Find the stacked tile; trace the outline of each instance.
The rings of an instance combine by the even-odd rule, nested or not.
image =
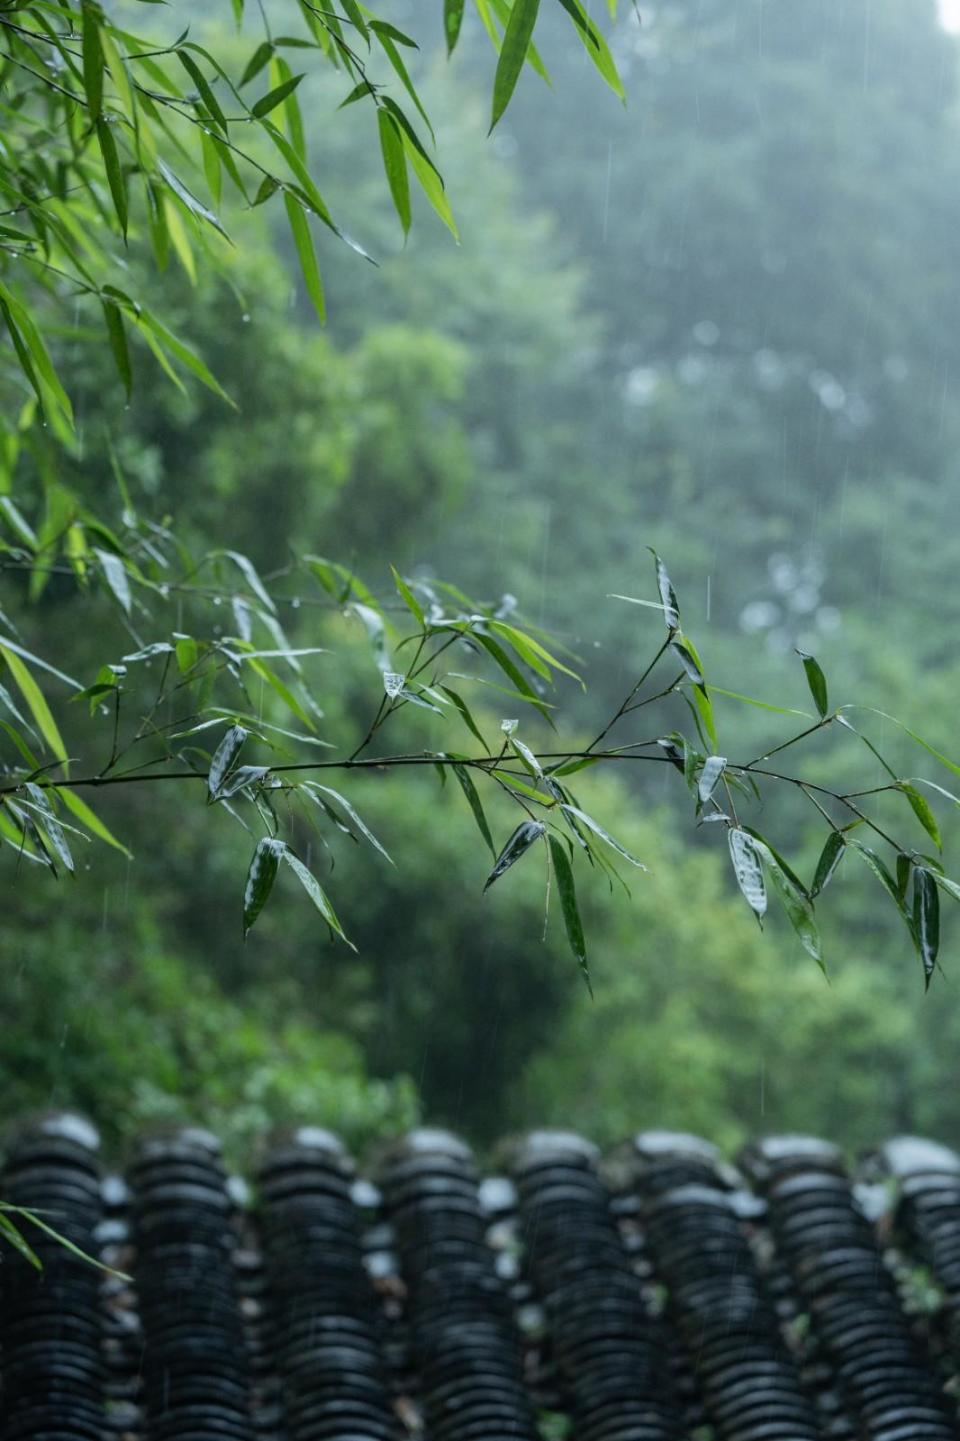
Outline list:
[[[643,1213],[648,1249],[659,1277],[668,1288],[670,1312],[695,1364],[695,1372],[708,1417],[719,1436],[729,1441],[812,1441],[821,1434],[815,1409],[804,1393],[795,1363],[782,1341],[776,1314],[744,1228],[744,1214],[756,1206],[750,1197],[746,1208],[730,1168],[723,1167],[713,1147],[695,1137],[651,1132],[636,1138],[634,1149],[636,1159],[635,1182],[644,1199]]]
[[[527,1268],[544,1303],[550,1341],[572,1408],[578,1441],[677,1441],[682,1433],[681,1415],[672,1387],[663,1331],[645,1304],[640,1280],[632,1270],[611,1209],[611,1197],[596,1172],[597,1151],[575,1134],[537,1131],[513,1151],[512,1169],[520,1200]]]
[[[865,1173],[885,1182],[892,1182],[896,1209],[894,1219],[897,1235],[902,1237],[911,1256],[924,1262],[945,1299],[948,1346],[955,1359],[960,1358],[960,1155],[944,1146],[912,1136],[901,1136],[890,1141],[871,1157],[864,1167]]]
[[[143,1387],[147,1441],[253,1441],[247,1364],[233,1263],[237,1232],[218,1143],[208,1132],[188,1127],[172,1135],[150,1139],[141,1144],[130,1171],[136,1285],[143,1333]]]
[[[26,1258],[5,1246],[0,1271],[0,1344],[3,1356],[3,1383],[0,1395],[0,1433],[5,1441],[101,1441],[105,1426],[101,1332],[98,1298],[100,1277],[96,1269],[26,1221],[17,1221],[44,1269],[39,1273]],[[96,1250],[95,1231],[101,1213],[97,1132],[79,1117],[64,1114],[47,1117],[24,1131],[10,1147],[0,1180],[0,1194],[5,1202],[35,1211],[64,1238],[89,1255]]]
[[[899,1300],[895,1283],[885,1267],[871,1226],[856,1204],[849,1179],[837,1149],[807,1138],[778,1138],[745,1151],[744,1161],[767,1196],[772,1234],[806,1304],[812,1325],[826,1347],[863,1441],[943,1441],[960,1436],[953,1407],[947,1401],[928,1357],[914,1335]]]
[[[534,1441],[538,1434],[530,1398],[523,1379],[519,1338],[514,1327],[510,1301],[485,1238],[486,1223],[478,1197],[477,1178],[469,1148],[445,1131],[415,1131],[385,1156],[380,1174],[385,1206],[394,1231],[408,1294],[408,1316],[413,1355],[420,1375],[426,1435],[434,1441]]]
[[[338,1138],[318,1128],[304,1127],[271,1151],[260,1173],[261,1229],[264,1262],[270,1289],[269,1321],[273,1338],[274,1360],[281,1379],[289,1441],[394,1441],[399,1431],[390,1405],[374,1293],[363,1264],[357,1212],[351,1197],[352,1166]]]

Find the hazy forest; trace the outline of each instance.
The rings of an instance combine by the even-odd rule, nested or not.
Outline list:
[[[230,247],[186,204],[171,205],[164,267],[135,216],[115,264],[235,404],[155,343],[118,347],[118,304],[103,322],[65,287],[35,285],[47,348],[72,402],[72,438],[39,421],[8,330],[3,388],[2,762],[23,789],[4,793],[4,961],[0,975],[0,1120],[53,1103],[80,1107],[117,1143],[150,1122],[199,1117],[239,1146],[271,1125],[306,1119],[335,1127],[355,1147],[423,1118],[457,1127],[478,1146],[524,1125],[569,1124],[607,1144],[646,1124],[694,1129],[729,1147],[762,1130],[814,1130],[854,1148],[903,1129],[960,1144],[960,1094],[951,1082],[960,1039],[955,897],[944,893],[940,961],[928,948],[935,842],[954,840],[957,775],[883,715],[848,712],[875,749],[821,715],[847,702],[895,716],[945,757],[960,762],[956,576],[960,558],[960,50],[932,0],[640,0],[597,15],[626,96],[605,84],[561,5],[541,5],[535,55],[489,136],[495,55],[480,11],[468,7],[449,58],[440,5],[391,0],[383,16],[419,42],[402,56],[431,123],[459,239],[389,161],[401,129],[380,111],[383,151],[343,68],[303,64],[296,122],[332,213],[377,265],[316,224],[325,325],[296,204],[221,202]],[[586,750],[662,642],[652,548],[663,558],[697,649],[679,656],[700,712],[670,692],[649,729],[614,732],[624,742],[682,733],[705,754],[653,749],[657,764],[600,764],[569,775],[568,846],[542,847],[556,873],[545,927],[543,860],[530,854],[484,892],[492,861],[468,793],[449,767],[420,764],[332,776],[340,800],[312,791],[317,829],[299,811],[284,832],[334,903],[348,948],[289,868],[245,937],[243,894],[272,763],[351,754],[380,704],[404,698],[384,752],[471,754],[475,731],[509,747],[520,800],[544,784],[538,754]],[[802,774],[828,791],[868,790],[863,826],[898,827],[913,848],[893,901],[841,835],[837,876],[818,903],[823,968],[789,905],[792,874],[810,879],[824,845],[824,815],[792,784],[736,799],[792,868],[761,928],[738,888],[723,825],[704,822],[703,755],[761,756],[809,723]],[[207,774],[230,722],[251,730],[232,789],[120,783],[83,794],[116,846],[94,836],[76,811],[52,821],[18,739],[51,735],[29,679],[40,683],[70,755],[100,766],[169,674],[197,667],[200,624],[259,657],[245,703],[202,696],[183,723],[173,700],[159,713],[180,767]],[[393,627],[449,596],[441,581],[479,599],[506,637],[515,617],[552,658],[519,649],[513,682],[469,686],[469,723],[450,695],[408,690]],[[260,20],[211,2],[149,7],[124,0],[113,19],[173,44],[178,33],[242,67]],[[626,888],[578,851],[583,811],[648,868],[622,867]],[[0,225],[4,317],[31,263],[11,207]],[[171,532],[181,552],[219,557],[165,592],[150,568]],[[509,780],[482,797],[496,855],[519,819]],[[427,135],[385,48],[368,62]],[[465,646],[445,676],[461,699],[477,658]],[[6,67],[0,99],[12,127],[21,75]],[[118,195],[105,129],[103,206]],[[39,563],[50,535],[68,536],[57,564]],[[580,917],[561,892],[573,856]],[[592,993],[574,952],[582,917]],[[131,578],[135,564],[154,586],[149,609]],[[219,188],[218,146],[207,144],[207,182]],[[266,0],[266,18],[286,26],[286,0]],[[76,494],[99,519],[79,523]]]

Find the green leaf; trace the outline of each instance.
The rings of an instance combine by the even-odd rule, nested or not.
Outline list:
[[[821,718],[825,718],[828,713],[828,697],[827,682],[821,667],[815,658],[801,650],[797,649],[797,654],[801,658],[811,694]]]
[[[718,695],[768,711],[778,714],[796,716],[808,720],[814,719],[810,714],[797,709],[780,706],[753,698],[745,695],[720,688],[711,684],[707,687],[709,695]]]
[[[274,53],[274,45],[268,41],[263,41],[254,51],[243,72],[239,83],[241,87],[248,83],[268,64]]]
[[[226,779],[234,764],[248,736],[248,731],[243,727],[236,725],[229,728],[221,740],[211,760],[207,781],[208,792],[211,799],[216,801]]]
[[[252,114],[259,119],[269,114],[293,93],[304,77],[302,73],[291,77],[269,91],[255,103],[252,109]]]
[[[939,851],[943,849],[941,836],[936,818],[928,801],[910,782],[900,781],[897,787],[906,797],[918,820],[932,840]]]
[[[503,38],[494,81],[490,131],[494,128],[509,103],[523,67],[536,22],[539,9],[539,0],[514,0],[509,20]]]
[[[305,788],[311,791],[321,792],[333,798],[364,837],[390,864],[394,864],[391,857],[385,848],[365,823],[351,804],[336,790],[315,782],[311,781],[305,783]]]
[[[539,761],[529,747],[511,733],[508,738],[508,743],[510,747],[520,759],[530,775],[537,779],[543,779],[543,772]]]
[[[596,821],[586,813],[576,806],[568,803],[562,803],[561,808],[564,812],[575,817],[592,832],[637,868],[643,871],[647,871],[647,867],[634,856]]]
[[[352,950],[356,950],[345,934],[329,899],[317,880],[310,871],[289,847],[280,842],[276,843],[281,847],[280,857],[295,874],[309,897],[328,925]]]
[[[149,342],[151,338],[155,338],[159,345],[169,352],[207,387],[234,409],[238,408],[230,397],[223,389],[203,361],[181,341],[146,308],[141,307],[136,312],[136,318],[145,332],[145,337]]]
[[[913,896],[913,920],[925,976],[925,985],[928,989],[935,968],[940,939],[939,900],[935,873],[923,867],[917,867],[914,871]]]
[[[129,858],[132,854],[129,849],[116,839],[106,826],[86,803],[68,787],[59,786],[53,788],[54,792],[64,805],[92,834]]]
[[[666,567],[657,552],[651,548],[655,564],[656,578],[665,622],[669,630],[678,630],[680,626],[680,616],[678,599]]]
[[[791,925],[802,945],[820,967],[824,969],[819,931],[816,921],[813,906],[802,885],[792,871],[769,845],[759,837],[754,835],[754,843],[774,887],[783,905]]]
[[[212,122],[226,135],[227,131],[227,121],[220,105],[208,81],[190,54],[182,49],[177,51],[178,58],[197,88]]]
[[[452,702],[458,711],[464,723],[485,750],[487,749],[487,742],[483,736],[466,703],[458,693],[443,683],[440,688]]]
[[[253,564],[247,556],[234,550],[224,550],[214,553],[229,559],[241,572],[251,590],[271,614],[276,614],[276,606]]]
[[[27,667],[8,643],[0,643],[0,654],[6,662],[13,678],[24,699],[38,730],[57,759],[66,764],[67,751],[46,699]]]
[[[39,1271],[43,1269],[40,1259],[29,1245],[19,1230],[4,1212],[0,1209],[0,1233],[17,1252],[35,1269]]]
[[[395,567],[391,565],[391,571],[397,591],[421,627],[425,626],[425,616],[422,608],[411,589],[404,580]]]
[[[834,830],[828,836],[818,861],[813,880],[809,893],[811,897],[816,897],[826,888],[837,869],[845,851],[845,839],[841,832]]]
[[[584,933],[576,896],[572,866],[565,846],[557,836],[551,834],[548,839],[553,863],[567,938],[572,952],[579,964],[589,991],[593,995],[589,972]]]
[[[28,1221],[37,1228],[79,1259],[95,1268],[129,1283],[132,1278],[128,1275],[109,1267],[83,1250],[64,1235],[48,1224],[37,1212],[27,1208],[0,1201],[0,1217],[4,1213],[13,1214]]]
[[[409,231],[412,218],[407,164],[402,135],[393,118],[385,109],[381,108],[377,112],[379,135],[384,168],[396,212],[405,236]]]
[[[287,191],[284,195],[284,202],[306,289],[321,324],[325,323],[326,315],[323,285],[308,221],[303,206]]]
[[[907,926],[915,945],[919,944],[912,916],[906,907],[900,894],[898,885],[882,860],[872,849],[854,837],[847,837],[845,844],[857,853],[881,883],[892,899],[902,919]]]
[[[461,28],[465,5],[465,0],[444,0],[444,29],[448,56],[452,54],[458,40]]]
[[[245,937],[257,919],[271,893],[279,865],[279,861],[286,848],[283,841],[273,837],[262,837],[258,843],[251,861],[245,885],[243,901],[243,933]]]
[[[496,860],[495,865],[484,886],[484,892],[526,853],[533,844],[545,834],[546,828],[543,823],[527,820],[519,825],[511,835]]]
[[[126,614],[131,612],[132,600],[128,576],[122,560],[116,555],[101,549],[94,548],[94,553],[100,564],[107,586]]]
[[[128,398],[132,390],[132,369],[122,314],[116,303],[105,299],[101,303],[109,341],[118,373]]]
[[[580,0],[560,0],[563,9],[567,11],[579,33],[585,50],[601,76],[614,93],[625,103],[625,92],[615,63],[606,41]]]
[[[705,687],[705,682],[702,670],[695,652],[687,639],[682,637],[670,641],[670,648],[678,658],[687,676],[699,690]]]
[[[394,71],[425,124],[435,144],[436,138],[431,123],[403,60],[396,48],[394,40],[402,36],[402,43],[417,48],[415,42],[385,22],[374,20],[370,24]]]
[[[699,800],[702,805],[708,802],[725,770],[727,761],[725,757],[711,755],[705,760],[697,782]]]
[[[128,226],[128,202],[126,182],[121,166],[112,125],[102,117],[96,121],[95,128],[110,191],[123,236],[126,238]]]
[[[745,831],[736,827],[731,827],[728,833],[728,843],[738,885],[748,904],[760,922],[767,911],[767,898],[760,855],[753,837]]]
[[[193,216],[205,222],[225,238],[230,239],[216,214],[193,194],[181,179],[161,159],[157,163],[159,172],[172,192]]]
[[[82,64],[84,87],[91,122],[97,123],[101,117],[102,103],[104,59],[95,6],[90,3],[83,3],[81,11],[82,17]]]
[[[34,783],[28,782],[25,789],[41,813],[42,829],[56,854],[70,874],[75,873],[75,864],[63,830],[55,814],[45,791]]]
[[[490,636],[479,633],[474,637],[493,658],[511,681],[524,700],[536,708],[553,727],[553,723],[549,715],[546,706],[536,694],[522,673],[499,644]]]
[[[454,773],[469,804],[481,834],[496,861],[496,852],[493,840],[480,798],[472,779],[465,767],[460,764],[454,764],[453,769]]]

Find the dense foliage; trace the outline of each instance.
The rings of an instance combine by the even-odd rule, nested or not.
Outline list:
[[[481,25],[466,22],[452,80],[423,66],[411,72],[446,154],[463,247],[414,226],[408,246],[394,254],[383,199],[408,218],[391,143],[373,152],[351,117],[384,108],[427,199],[445,210],[445,193],[380,91],[311,26],[298,36],[345,71],[285,89],[292,77],[277,57],[212,29],[151,59],[179,99],[152,166],[134,148],[157,99],[135,92],[126,113],[117,75],[137,71],[132,41],[91,7],[58,40],[75,90],[64,165],[78,165],[84,189],[50,206],[52,228],[10,240],[4,281],[19,364],[9,367],[5,826],[16,865],[21,963],[7,979],[15,1033],[10,1106],[47,1095],[98,1105],[122,1132],[180,1107],[236,1109],[238,1135],[264,1120],[322,1113],[361,1139],[414,1113],[409,1080],[364,1089],[362,1066],[388,1078],[412,1075],[432,1111],[465,1116],[478,1136],[511,1118],[562,1117],[591,1096],[586,1125],[611,1136],[640,1118],[691,1123],[733,1139],[757,1123],[816,1124],[865,1139],[890,1093],[870,1092],[877,1068],[899,1068],[897,1112],[909,1124],[927,1053],[916,1026],[949,1029],[948,1015],[917,1011],[914,975],[892,974],[905,938],[932,975],[937,953],[940,835],[954,782],[851,699],[900,715],[948,757],[952,693],[948,639],[930,616],[951,572],[953,47],[936,29],[933,8],[872,7],[870,74],[864,86],[862,5],[789,17],[765,13],[763,48],[743,39],[759,5],[650,6],[640,25],[627,14],[610,33],[618,69],[630,80],[627,113],[601,93],[544,7],[536,38],[557,86],[556,117],[526,77],[488,149]],[[383,260],[377,272],[346,250],[324,252],[331,328],[290,307],[276,244],[301,266],[303,301],[319,297],[302,225],[316,205],[294,166],[250,216],[229,200],[231,127],[245,125],[258,161],[324,155],[323,204]],[[835,964],[834,989],[760,946],[731,908],[726,835],[738,880],[758,915],[776,892],[801,946]],[[212,57],[277,107],[218,122],[187,59],[222,102]],[[92,875],[52,922],[49,874],[84,867],[91,829],[138,853],[136,868],[91,849]],[[278,874],[297,881],[360,957],[325,946],[294,902],[259,912]],[[43,267],[58,263],[67,220],[99,204],[99,220],[73,239],[96,292],[76,292]],[[95,25],[106,102],[122,137],[125,220],[104,121],[89,126]],[[396,103],[429,155],[424,125],[394,62],[392,34],[370,28],[372,52],[393,72]],[[596,736],[658,653],[631,706],[665,692],[641,731]],[[843,857],[830,946],[821,946],[813,902]],[[657,588],[646,544],[666,555],[700,652],[682,630],[668,577]],[[691,855],[663,804],[680,793],[700,824]],[[808,727],[814,749],[797,786],[789,755],[765,758]],[[184,372],[182,388],[146,380],[141,345]],[[598,1002],[580,996],[558,939],[587,964]],[[27,85],[17,115],[56,105],[42,77]],[[629,905],[606,889],[605,868],[616,863],[632,887]],[[329,142],[323,128],[351,87],[362,91]],[[729,699],[728,690],[774,699],[791,718]],[[249,868],[246,948],[239,948],[241,877]],[[106,337],[94,340],[87,305],[102,302]],[[485,603],[445,589],[436,578],[453,574]],[[542,944],[544,874],[551,877],[547,945]]]

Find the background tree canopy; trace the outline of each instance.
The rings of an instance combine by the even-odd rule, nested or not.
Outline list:
[[[957,1037],[949,938],[930,1005],[921,984],[936,962],[940,840],[949,841],[957,776],[885,718],[839,704],[878,707],[951,757],[958,674],[951,633],[957,424],[957,51],[930,4],[857,0],[772,9],[756,0],[641,5],[600,29],[577,4],[482,3],[444,15],[396,2],[383,17],[275,4],[237,24],[217,6],[157,9],[25,4],[1,12],[5,128],[0,303],[10,340],[3,361],[3,833],[9,881],[2,1108],[72,1101],[121,1137],[145,1118],[211,1112],[239,1141],[266,1123],[307,1116],[337,1125],[355,1143],[425,1112],[485,1138],[511,1124],[572,1119],[606,1140],[643,1121],[692,1126],[732,1142],[761,1126],[821,1129],[856,1144],[896,1125],[956,1133],[957,1100],[934,1081]],[[666,687],[662,707],[610,736],[656,763],[548,770],[585,751],[665,640],[674,642],[640,699]],[[277,768],[351,754],[380,706],[390,723],[363,754],[499,758],[469,772],[420,764],[305,780]],[[795,785],[763,784],[759,803],[737,767],[813,725]],[[498,854],[515,826],[551,826],[491,892],[475,798]],[[201,782],[70,786],[140,767],[194,772]],[[746,894],[784,900],[762,938],[732,876],[728,829]],[[810,896],[825,840],[840,877],[825,899],[821,945]],[[686,631],[655,584],[647,545],[668,559]],[[409,633],[451,651],[419,676]],[[625,865],[582,814],[650,869]],[[809,719],[741,704],[728,691],[758,697]],[[583,924],[595,1001],[578,977]],[[337,945],[309,900],[357,947]],[[631,897],[602,868],[620,863]],[[544,940],[544,867],[553,875]],[[280,861],[274,902],[258,912]]]

